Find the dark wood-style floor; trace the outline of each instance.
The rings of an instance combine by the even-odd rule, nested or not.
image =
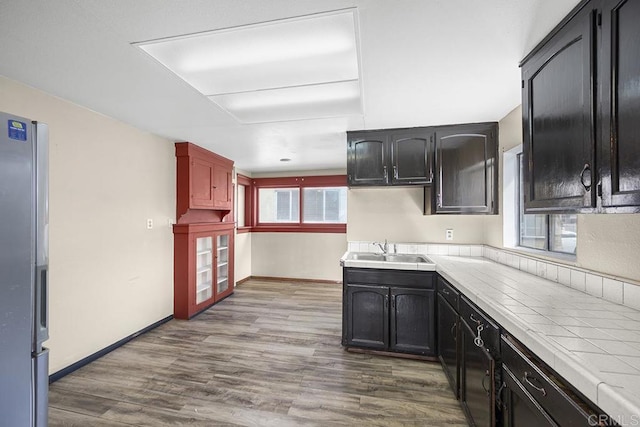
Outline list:
[[[208,426],[231,425],[257,426],[342,425],[392,426],[399,425],[430,426],[466,425],[463,414],[451,391],[439,364],[420,361],[345,352],[340,344],[341,328],[341,286],[316,283],[267,282],[251,280],[238,287],[235,294],[190,321],[173,320],[52,384],[50,388],[50,426],[146,426],[179,425]]]

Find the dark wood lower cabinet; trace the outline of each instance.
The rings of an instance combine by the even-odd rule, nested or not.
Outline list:
[[[503,335],[501,339],[502,359],[502,369],[505,374],[503,380],[504,386],[503,419],[507,427],[529,426],[531,417],[541,421],[534,425],[545,426],[562,426],[573,427],[595,425],[614,425],[608,417],[604,416],[600,410],[573,391],[571,386],[550,370],[545,364],[538,360],[521,344],[511,337]],[[602,420],[609,420],[607,424]]]
[[[389,288],[382,286],[354,285],[347,285],[346,292],[346,345],[385,350],[389,345],[388,318]]]
[[[494,427],[496,422],[495,399],[495,361],[487,349],[474,343],[475,333],[466,322],[461,322],[462,352],[462,362],[461,371],[462,379],[461,402],[469,421],[471,425],[481,427]]]
[[[343,333],[342,344],[347,347],[352,347],[415,354],[428,357],[436,357],[435,304],[434,273],[430,272],[404,271],[344,268],[343,284]]]
[[[459,397],[459,376],[458,343],[459,321],[457,312],[447,301],[442,295],[438,295],[437,312],[438,340],[438,355],[443,367],[444,372],[447,377],[456,397]]]
[[[391,301],[390,334],[390,350],[426,355],[435,353],[435,321],[434,314],[435,310],[433,290],[402,288],[390,288]]]
[[[504,365],[502,371],[503,384],[502,391],[502,427],[533,427],[558,426],[526,390],[510,370]]]
[[[347,347],[416,354],[440,360],[444,371],[464,411],[470,427],[508,427],[581,426],[594,425],[595,420],[610,420],[603,412],[554,372],[465,296],[440,276],[429,272],[345,268],[343,279],[343,331],[342,344]],[[616,425],[612,420],[597,425]]]

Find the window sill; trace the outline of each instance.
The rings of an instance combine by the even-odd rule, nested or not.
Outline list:
[[[249,230],[252,232],[279,232],[302,233],[346,233],[346,224],[339,224],[321,225],[317,224],[301,225],[261,225],[253,227]]]
[[[577,261],[577,256],[573,254],[564,253],[541,250],[525,247],[518,246],[516,247],[505,247],[504,249],[512,251],[520,254],[534,256],[541,258],[545,258],[554,261],[558,261],[574,263]]]
[[[237,234],[239,234],[248,233],[252,231],[252,228],[250,227],[237,227]]]

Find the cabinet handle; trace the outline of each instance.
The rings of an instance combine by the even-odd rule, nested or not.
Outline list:
[[[591,187],[591,183],[592,181],[590,165],[586,162],[581,172],[580,177],[581,182],[586,191],[590,191]],[[585,176],[589,177],[588,178],[588,183],[589,184],[585,183]]]
[[[508,411],[508,407],[507,406],[503,401],[502,397],[502,393],[505,388],[507,388],[506,382],[502,382],[502,383],[496,393],[496,402],[501,409]]]
[[[457,329],[457,323],[454,322],[450,330],[452,336],[455,342],[456,340],[457,342],[457,337],[456,333]]]
[[[385,182],[386,183],[388,184],[388,179],[387,166],[385,166],[387,165],[383,166],[383,171]]]
[[[532,373],[524,371],[523,381],[525,382],[531,387],[536,390],[540,392],[544,396],[548,395],[546,391],[543,387],[539,387],[535,385],[531,382],[530,378],[534,380],[535,380],[535,377],[530,377],[528,376]]]
[[[398,180],[398,170],[396,165],[394,165],[393,168],[394,179]]]
[[[437,200],[438,198],[438,204],[437,202],[438,207],[442,207],[442,193],[438,193]]]
[[[388,296],[385,296],[385,303],[384,301],[385,308],[388,308],[389,303],[389,299]]]
[[[395,298],[391,298],[391,305],[392,309],[395,309]]]
[[[490,396],[490,388],[486,388],[488,387],[485,385],[486,378],[490,378],[490,371],[488,370],[486,370],[485,375],[482,380],[482,386],[485,391],[487,394],[487,396]]]
[[[450,292],[446,289],[442,288],[444,289],[441,289],[441,292],[445,295],[450,295]]]
[[[470,316],[470,320],[474,322],[479,325],[482,323],[481,320],[476,319],[473,312],[472,314],[471,312]]]

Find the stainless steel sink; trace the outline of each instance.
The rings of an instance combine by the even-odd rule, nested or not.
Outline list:
[[[433,262],[423,255],[405,254],[379,254],[371,253],[351,252],[347,259],[359,261],[371,261],[388,262],[421,263],[431,263]]]
[[[426,257],[421,255],[403,254],[389,254],[385,256],[385,261],[390,262],[398,262],[419,263],[430,263],[431,261]]]
[[[385,261],[385,255],[381,254],[367,253],[350,253],[348,259],[354,260],[367,261]]]

